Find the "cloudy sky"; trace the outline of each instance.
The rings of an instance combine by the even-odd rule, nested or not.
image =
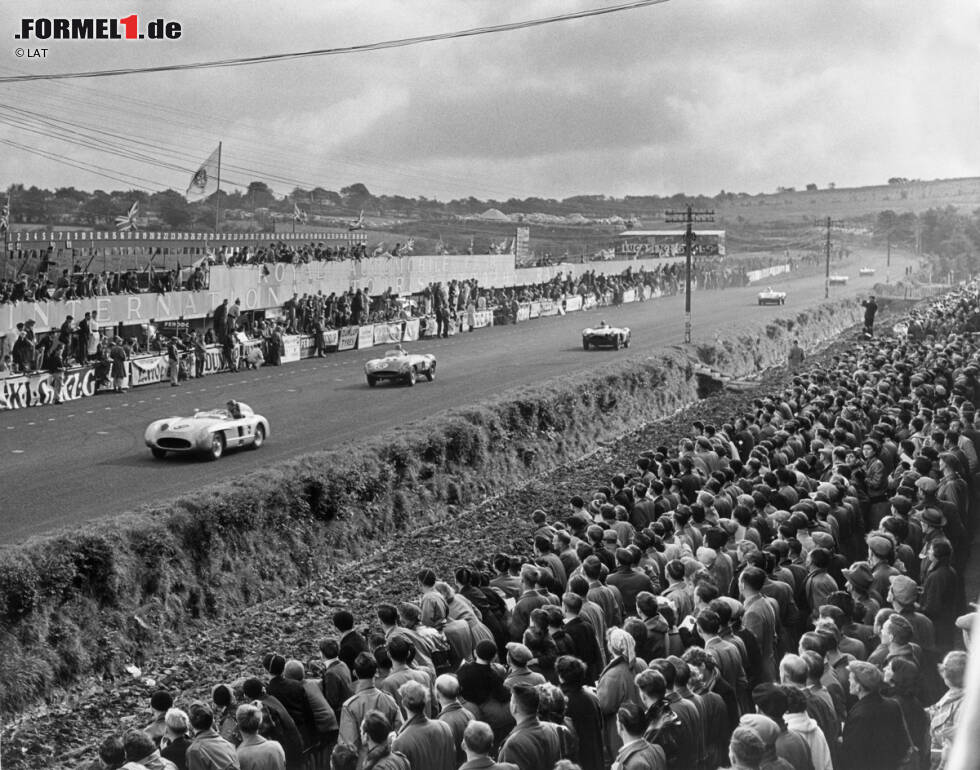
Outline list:
[[[224,187],[264,178],[279,193],[318,185],[331,190],[362,181],[372,192],[441,198],[700,193],[773,191],[779,186],[880,184],[892,176],[928,179],[980,175],[980,4],[973,0],[753,0],[670,0],[663,4],[589,19],[384,51],[242,67],[94,79],[3,84],[0,114],[0,188],[15,183],[95,189],[185,189],[191,171],[222,141]],[[0,76],[146,66],[346,46],[532,19],[614,4],[608,0],[528,0],[506,3],[483,0],[294,0],[126,3],[5,0],[0,29]],[[178,41],[15,41],[22,18],[66,16],[66,7],[77,15],[178,20],[184,33]],[[46,58],[14,56],[16,47],[47,47]]]

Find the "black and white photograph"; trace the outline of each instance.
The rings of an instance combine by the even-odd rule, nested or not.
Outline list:
[[[21,770],[978,770],[980,670],[971,648],[980,627],[980,5],[963,0],[923,3],[840,0],[271,1],[8,0],[0,26],[0,768]]]

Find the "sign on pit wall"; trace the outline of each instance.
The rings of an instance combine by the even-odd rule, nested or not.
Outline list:
[[[359,334],[359,327],[345,327],[339,330],[338,351],[349,350],[354,349],[357,343]]]
[[[417,318],[405,322],[403,337],[403,341],[415,341],[419,339],[420,326],[420,322]]]
[[[381,323],[375,324],[374,328],[373,345],[381,345],[402,342],[402,322],[394,323]]]
[[[0,409],[17,409],[54,403],[58,401],[70,401],[93,396],[96,390],[95,366],[87,366],[67,370],[62,376],[62,385],[58,393],[53,385],[54,375],[48,372],[11,377],[0,380]]]
[[[364,349],[372,347],[374,343],[374,325],[366,325],[358,327],[357,348],[360,349]]]
[[[282,335],[283,345],[283,352],[281,356],[281,363],[290,363],[299,361],[301,348],[299,335]]]

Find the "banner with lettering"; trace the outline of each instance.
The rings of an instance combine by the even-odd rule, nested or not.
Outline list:
[[[558,315],[560,311],[559,304],[552,300],[543,300],[539,302],[540,308],[539,316],[546,317]]]
[[[480,311],[474,311],[473,324],[474,328],[478,328],[489,327],[493,325],[493,311],[489,310],[484,310]]]
[[[283,352],[281,358],[281,363],[287,363],[298,362],[300,359],[300,339],[299,335],[282,335],[283,345]]]
[[[87,366],[67,370],[61,376],[61,385],[57,392],[54,383],[55,375],[49,372],[11,377],[0,380],[0,409],[16,409],[55,403],[59,401],[70,401],[93,396],[96,391],[95,367]]]
[[[564,301],[565,305],[565,311],[569,312],[580,311],[583,307],[583,298],[579,295],[567,296]]]
[[[540,317],[541,313],[541,301],[532,301],[529,305],[529,318],[534,319]]]
[[[636,293],[635,289],[631,288],[627,289],[623,292],[622,299],[623,303],[629,303],[633,302],[637,300]]]
[[[402,326],[400,321],[396,323],[379,323],[374,326],[373,343],[376,345],[382,345],[386,344],[397,343],[402,340]]]
[[[417,318],[405,322],[403,337],[403,341],[415,341],[419,339],[420,322]]]
[[[363,349],[372,347],[374,343],[374,325],[366,325],[358,327],[357,346],[358,349]]]
[[[130,358],[130,385],[134,387],[161,382],[169,378],[169,363],[166,356],[157,355]]]
[[[337,347],[339,342],[340,332],[339,330],[328,330],[323,332],[323,343],[325,348]]]
[[[518,308],[516,315],[516,322],[520,322],[528,320],[531,318],[531,305],[527,303],[521,303]]]
[[[339,351],[354,349],[358,341],[359,331],[359,327],[345,327],[339,330],[338,347]]]

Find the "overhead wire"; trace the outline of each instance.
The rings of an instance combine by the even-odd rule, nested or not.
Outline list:
[[[63,73],[39,74],[0,77],[0,83],[31,82],[42,80],[55,80],[110,77],[137,74],[211,69],[253,65],[317,57],[369,52],[412,46],[439,41],[507,32],[562,22],[622,12],[665,3],[669,0],[633,0],[625,3],[529,20],[391,40],[350,46],[215,60],[198,62]]]

